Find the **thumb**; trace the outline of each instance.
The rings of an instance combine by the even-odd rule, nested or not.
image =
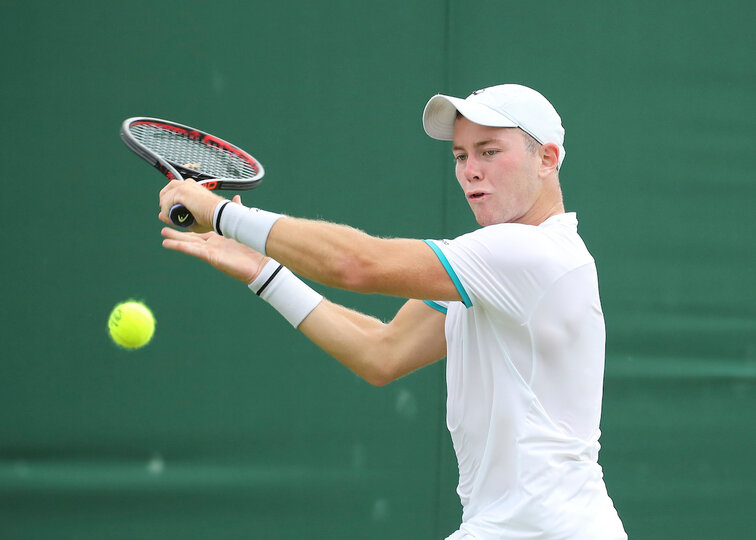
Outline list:
[[[241,196],[237,194],[238,195],[234,195],[232,199],[233,202],[238,204],[242,204]]]

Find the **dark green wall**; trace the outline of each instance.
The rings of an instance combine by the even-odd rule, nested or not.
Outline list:
[[[0,7],[3,216],[4,220],[0,368],[0,538],[264,538],[269,539],[444,538],[460,521],[454,458],[445,428],[443,362],[383,388],[372,388],[320,352],[238,284],[202,264],[161,249],[156,197],[162,178],[122,147],[117,131],[123,118],[140,114],[169,118],[212,131],[249,149],[266,166],[267,180],[244,200],[278,212],[348,223],[377,235],[451,238],[475,226],[454,182],[448,146],[425,137],[419,120],[423,105],[436,91],[464,95],[490,83],[517,82],[536,87],[551,99],[563,117],[568,155],[562,173],[566,206],[579,214],[582,232],[597,260],[609,335],[601,458],[609,490],[633,539],[745,538],[752,529],[749,509],[754,498],[756,339],[755,251],[750,217],[756,193],[753,170],[755,73],[752,2],[741,1],[544,2],[434,0],[366,2],[277,2],[3,2]],[[131,296],[146,300],[159,318],[155,340],[147,349],[129,353],[113,347],[106,333],[106,316],[114,304]],[[389,319],[401,300],[321,289],[334,301]]]

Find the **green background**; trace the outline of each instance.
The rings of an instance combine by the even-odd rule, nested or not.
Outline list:
[[[567,131],[567,157],[561,175],[568,210],[578,212],[583,235],[597,261],[608,336],[601,461],[609,491],[632,539],[746,538],[752,531],[756,357],[753,216],[756,77],[752,1],[541,2],[440,0],[193,2],[0,2],[2,165],[3,256],[0,367],[0,538],[439,539],[453,531],[460,520],[455,461],[445,426],[443,361],[383,388],[372,388],[322,353],[243,287],[199,262],[160,248],[157,195],[163,179],[123,147],[117,133],[122,119],[140,114],[168,118],[213,132],[250,150],[266,167],[266,180],[245,201],[274,211],[350,224],[377,235],[429,238],[454,237],[476,226],[454,182],[449,146],[425,137],[419,117],[426,100],[436,92],[460,95],[500,82],[524,83],[541,91],[557,106]],[[145,300],[158,316],[156,338],[146,349],[128,353],[113,346],[106,333],[106,318],[114,303],[132,297]],[[336,302],[388,319],[402,300],[317,288]]]

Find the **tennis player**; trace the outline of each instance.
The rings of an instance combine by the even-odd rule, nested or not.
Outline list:
[[[578,233],[575,213],[565,213],[558,174],[565,156],[564,132],[559,115],[547,99],[529,87],[507,84],[476,91],[465,99],[436,94],[426,105],[423,117],[424,130],[434,139],[451,140],[457,180],[481,228],[452,240],[381,239],[347,226],[288,217],[223,199],[190,181],[169,183],[160,193],[161,220],[169,224],[168,211],[175,203],[183,203],[198,220],[193,233],[164,228],[164,246],[200,258],[243,282],[320,347],[372,384],[383,385],[442,358],[447,357],[447,419],[459,465],[458,493],[463,507],[462,524],[448,539],[544,539],[615,540],[628,538],[604,484],[598,459],[604,363],[605,332],[595,264]],[[389,324],[329,302],[299,279],[297,274],[326,285],[363,293],[378,293],[409,298]]]

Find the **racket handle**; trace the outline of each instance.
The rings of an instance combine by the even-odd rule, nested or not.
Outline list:
[[[181,204],[176,204],[170,209],[169,216],[173,224],[179,227],[187,228],[195,223],[195,217]]]

